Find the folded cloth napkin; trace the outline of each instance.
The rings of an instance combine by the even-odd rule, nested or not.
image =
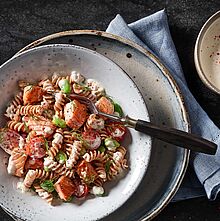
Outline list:
[[[189,114],[192,129],[192,133],[197,134],[220,145],[220,131],[210,119],[194,98],[187,85],[175,47],[170,34],[167,18],[165,10],[161,10],[161,11],[132,23],[128,25],[120,15],[117,15],[115,19],[111,21],[106,31],[123,37],[131,40],[142,46],[150,51],[158,57],[168,69],[176,81],[181,90],[185,100]],[[181,187],[174,198],[175,201],[185,199],[201,196],[207,194],[208,199],[215,199],[220,189],[220,149],[219,147],[215,156],[198,153],[192,153],[191,158],[191,167],[194,169],[189,169]]]

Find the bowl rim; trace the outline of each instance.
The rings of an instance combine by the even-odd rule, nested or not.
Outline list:
[[[220,94],[220,88],[218,88],[209,80],[208,79],[202,68],[200,59],[199,52],[201,49],[201,42],[208,29],[213,23],[216,19],[220,18],[220,10],[218,10],[218,11],[209,17],[204,24],[201,29],[197,37],[194,50],[194,61],[197,72],[200,78],[205,85],[210,89],[216,93]]]
[[[81,46],[72,44],[68,44],[56,43],[55,44],[51,44],[39,45],[35,47],[25,50],[16,54],[7,60],[2,64],[0,65],[0,69],[12,61],[15,60],[20,57],[24,54],[28,54],[30,52],[35,51],[42,48],[54,48],[52,47],[58,48],[56,47],[72,48],[78,50],[82,50],[90,54],[94,54],[95,56],[100,57],[104,59],[108,62],[115,66],[130,82],[133,86],[134,90],[136,91],[139,96],[140,99],[144,106],[144,112],[147,112],[146,113],[145,117],[147,121],[150,121],[150,119],[148,107],[138,86],[132,79],[128,74],[127,72],[123,70],[120,66],[109,58],[96,51],[94,51],[88,48]],[[147,159],[146,157],[146,162],[144,171],[140,174],[140,178],[139,182],[135,185],[132,191],[127,195],[126,194],[125,200],[123,200],[121,204],[119,204],[117,208],[116,208],[112,211],[109,212],[112,213],[123,205],[135,192],[138,187],[142,181],[145,175],[148,168],[152,152],[152,147],[153,137],[149,136],[148,139],[149,153]],[[6,207],[0,201],[0,207],[2,207],[14,220],[14,218],[18,219],[23,220],[23,218],[17,215],[13,214],[13,211]],[[109,213],[108,213],[104,215],[99,219],[102,219],[109,215]]]

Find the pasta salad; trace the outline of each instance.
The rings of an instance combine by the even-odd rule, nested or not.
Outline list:
[[[123,170],[128,168],[126,156],[126,148],[121,145],[127,130],[122,124],[111,121],[103,117],[90,113],[87,106],[78,100],[70,98],[70,94],[75,94],[86,97],[92,101],[100,111],[109,114],[123,115],[122,107],[105,94],[105,90],[95,79],[85,79],[85,77],[76,71],[72,71],[70,75],[64,76],[54,73],[51,79],[47,78],[35,84],[19,80],[18,84],[20,91],[8,106],[5,115],[8,119],[6,128],[0,128],[0,145],[3,150],[10,155],[7,167],[7,172],[22,179],[17,186],[23,192],[33,190],[43,199],[51,205],[56,197],[68,202],[74,197],[79,198],[85,197],[89,194],[93,194],[97,196],[102,196],[106,193],[102,184],[117,177]]]

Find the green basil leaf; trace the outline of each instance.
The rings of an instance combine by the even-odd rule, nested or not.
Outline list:
[[[102,144],[97,150],[101,152],[102,153],[103,151],[104,153],[106,149],[105,148]]]
[[[45,137],[44,139],[45,147],[47,151],[49,151],[49,147],[48,142]]]
[[[49,168],[45,166],[44,169],[47,173],[48,172],[51,170]]]
[[[107,161],[105,165],[105,169],[106,173],[109,173],[110,167],[112,163],[112,161],[110,160],[108,161]]]
[[[123,111],[120,105],[114,102],[113,101],[114,107],[114,111],[118,113],[121,118],[123,115]]]
[[[66,127],[66,123],[65,120],[64,120],[60,118],[56,115],[54,115],[53,118],[52,122],[54,122],[52,123],[61,128],[65,128]]]
[[[53,192],[54,190],[54,186],[52,181],[50,180],[45,180],[44,182],[40,184],[41,188],[47,191],[48,192]]]
[[[29,129],[27,123],[24,121],[25,132],[28,133],[29,133]]]
[[[65,163],[67,159],[67,155],[62,151],[59,151],[56,156],[57,157],[55,157],[58,162],[62,164],[64,164]]]

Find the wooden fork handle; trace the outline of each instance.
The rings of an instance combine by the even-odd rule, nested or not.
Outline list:
[[[215,154],[217,149],[217,145],[214,143],[196,135],[182,131],[173,128],[163,127],[159,127],[149,122],[144,121],[140,120],[136,120],[135,130],[142,132],[159,139],[166,142],[197,152],[200,152],[208,154],[213,155]]]

